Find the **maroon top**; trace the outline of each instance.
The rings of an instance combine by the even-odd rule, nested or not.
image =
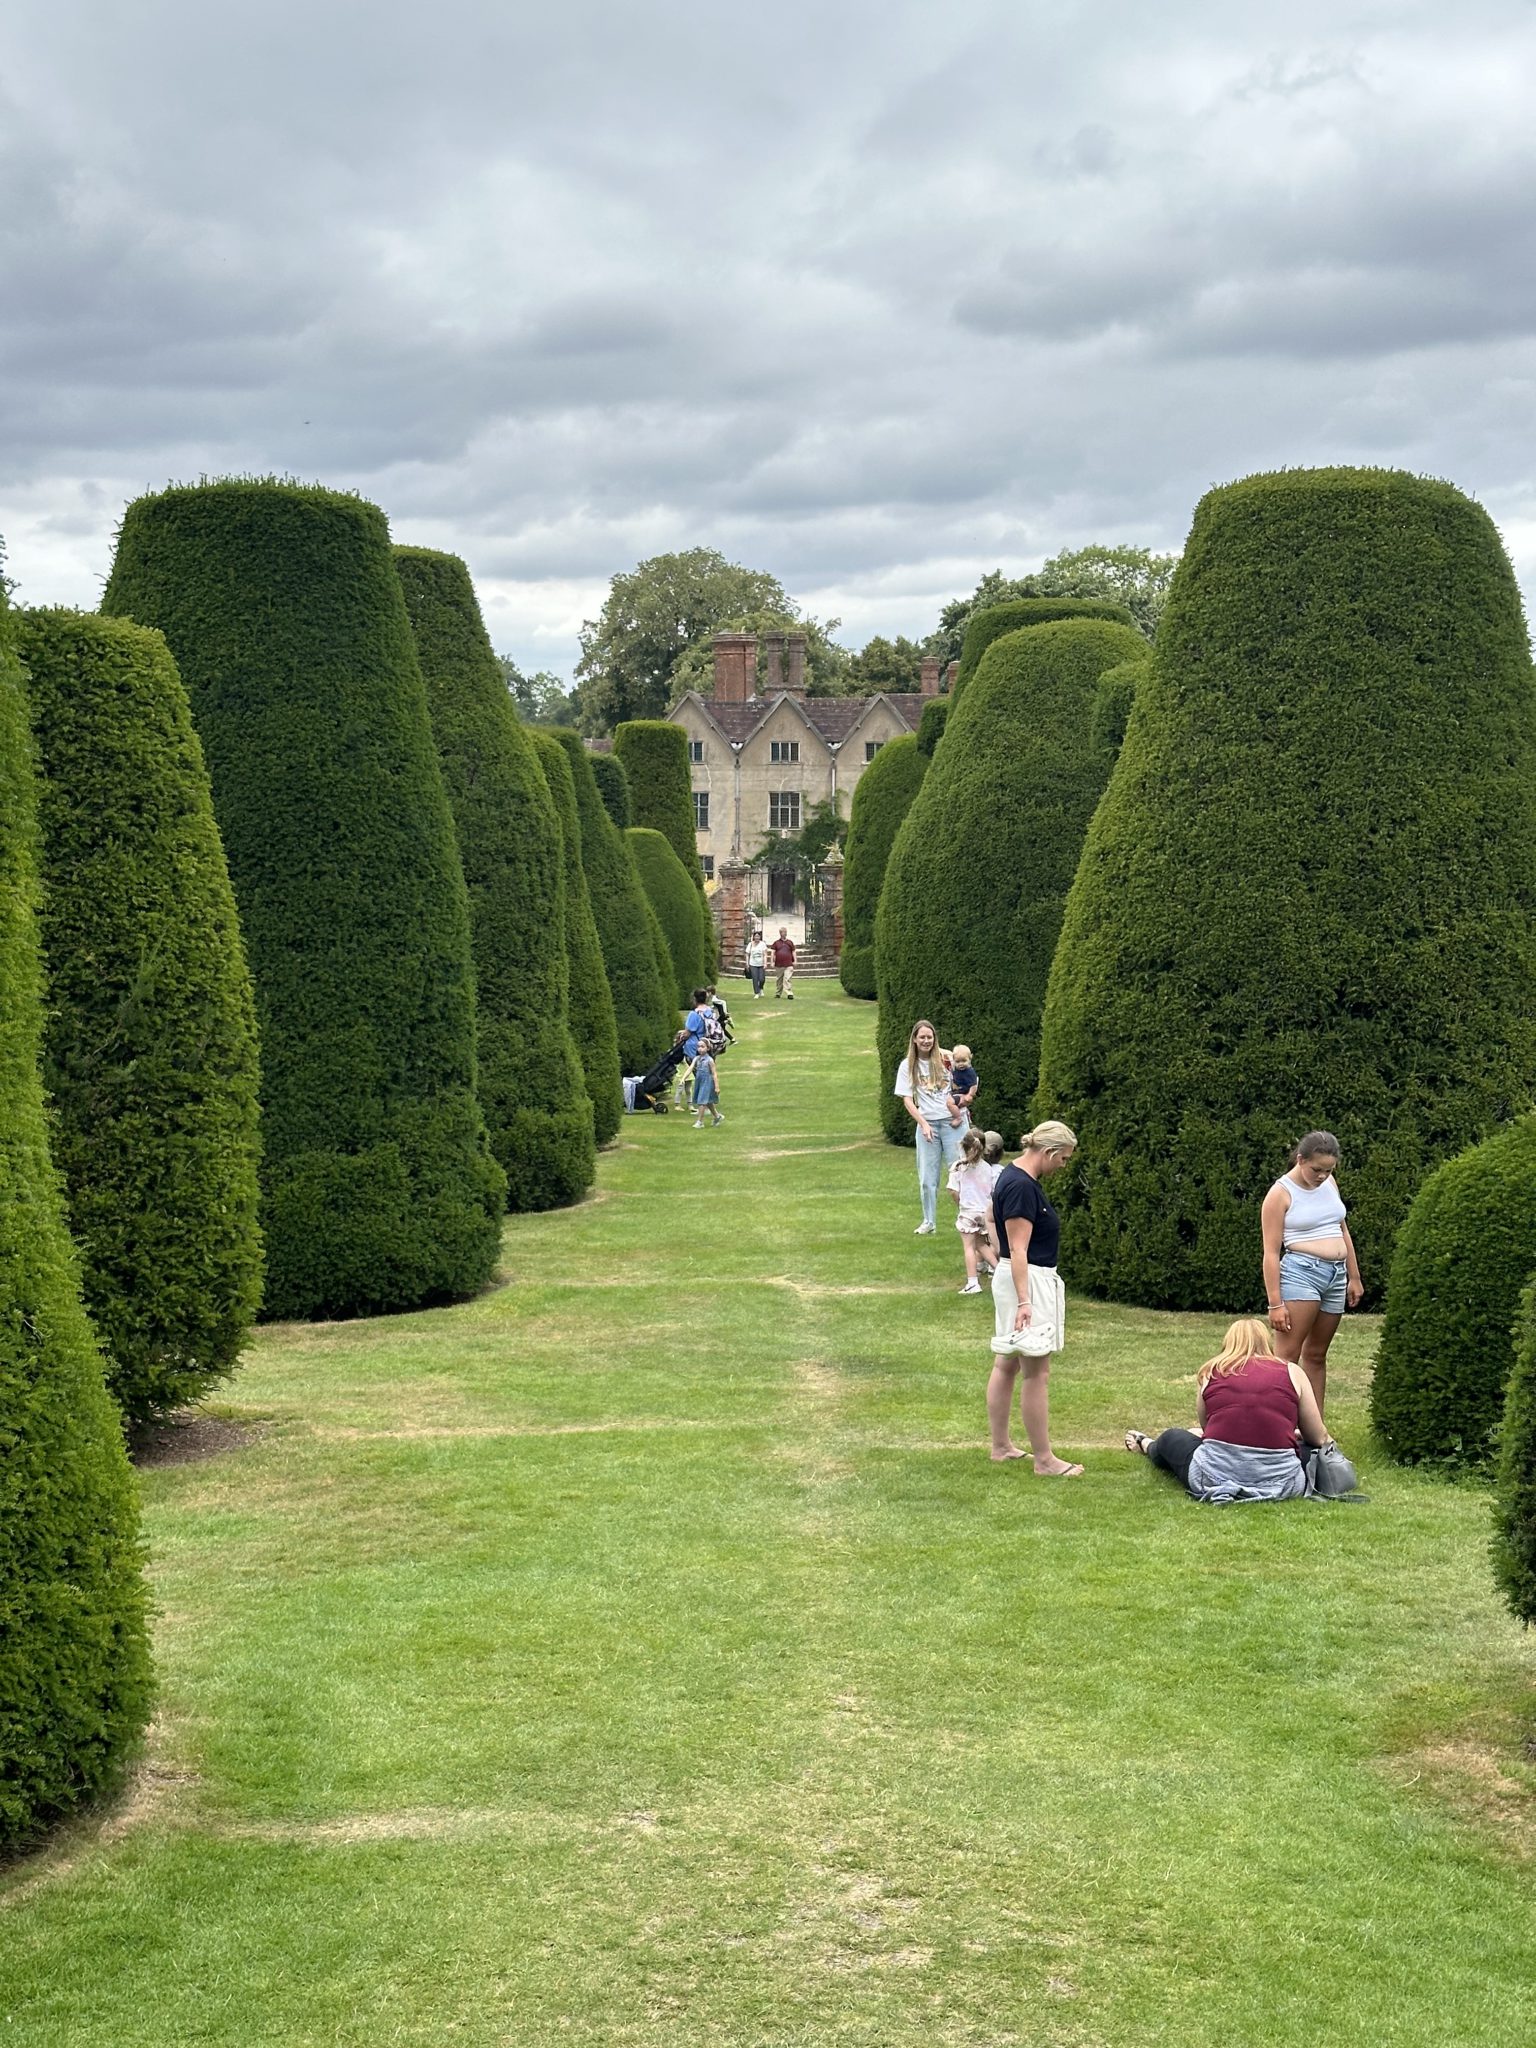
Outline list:
[[[1295,1432],[1299,1425],[1299,1401],[1286,1364],[1276,1360],[1252,1356],[1234,1373],[1212,1373],[1204,1384],[1205,1437],[1247,1447],[1275,1450],[1295,1449]]]
[[[796,954],[794,942],[787,938],[777,939],[772,943],[771,954],[773,964],[777,967],[794,965]]]

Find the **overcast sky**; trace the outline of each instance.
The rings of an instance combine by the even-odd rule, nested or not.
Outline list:
[[[1333,461],[1389,463],[1446,476],[1489,506],[1530,591],[1536,580],[1536,8],[1497,1],[1132,6],[830,0],[637,6],[614,0],[367,0],[10,0],[0,67],[0,527],[23,602],[95,604],[124,502],[171,479],[271,470],[356,488],[385,506],[397,539],[451,548],[469,560],[497,647],[566,675],[610,576],[652,552],[703,544],[778,575],[809,610],[842,617],[844,640],[930,629],[938,606],[996,564],[1015,574],[1061,547],[1099,539],[1177,548],[1204,488],[1255,469]]]

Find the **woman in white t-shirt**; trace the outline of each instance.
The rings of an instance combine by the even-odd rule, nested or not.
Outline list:
[[[969,1116],[962,1112],[958,1121],[952,1123],[953,1107],[948,1096],[950,1068],[947,1056],[939,1049],[935,1027],[926,1020],[918,1020],[910,1034],[907,1055],[899,1064],[894,1089],[916,1124],[916,1144],[921,1220],[914,1234],[931,1235],[936,1227],[937,1196],[942,1175],[959,1160],[961,1137],[969,1127]]]
[[[752,982],[754,1000],[761,997],[765,982],[767,958],[767,946],[760,929],[754,929],[746,948],[745,957],[746,966]]]

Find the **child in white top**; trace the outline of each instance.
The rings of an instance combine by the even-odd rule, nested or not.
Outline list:
[[[950,1170],[947,1185],[958,1204],[957,1231],[961,1234],[967,1280],[959,1292],[968,1295],[982,1292],[977,1259],[992,1248],[992,1234],[990,1213],[994,1181],[999,1168],[986,1163],[984,1134],[971,1128],[960,1139],[960,1157]]]

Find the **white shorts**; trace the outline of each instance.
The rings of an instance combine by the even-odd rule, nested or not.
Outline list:
[[[1009,1258],[1005,1256],[998,1266],[992,1282],[995,1315],[994,1332],[991,1348],[994,1354],[1036,1358],[1060,1351],[1065,1345],[1065,1291],[1056,1269],[1028,1266],[1031,1320],[1022,1330],[1014,1331],[1014,1319],[1019,1303]]]
[[[985,1210],[973,1210],[961,1209],[957,1217],[955,1227],[960,1233],[968,1235],[987,1236],[989,1227],[989,1212]]]

